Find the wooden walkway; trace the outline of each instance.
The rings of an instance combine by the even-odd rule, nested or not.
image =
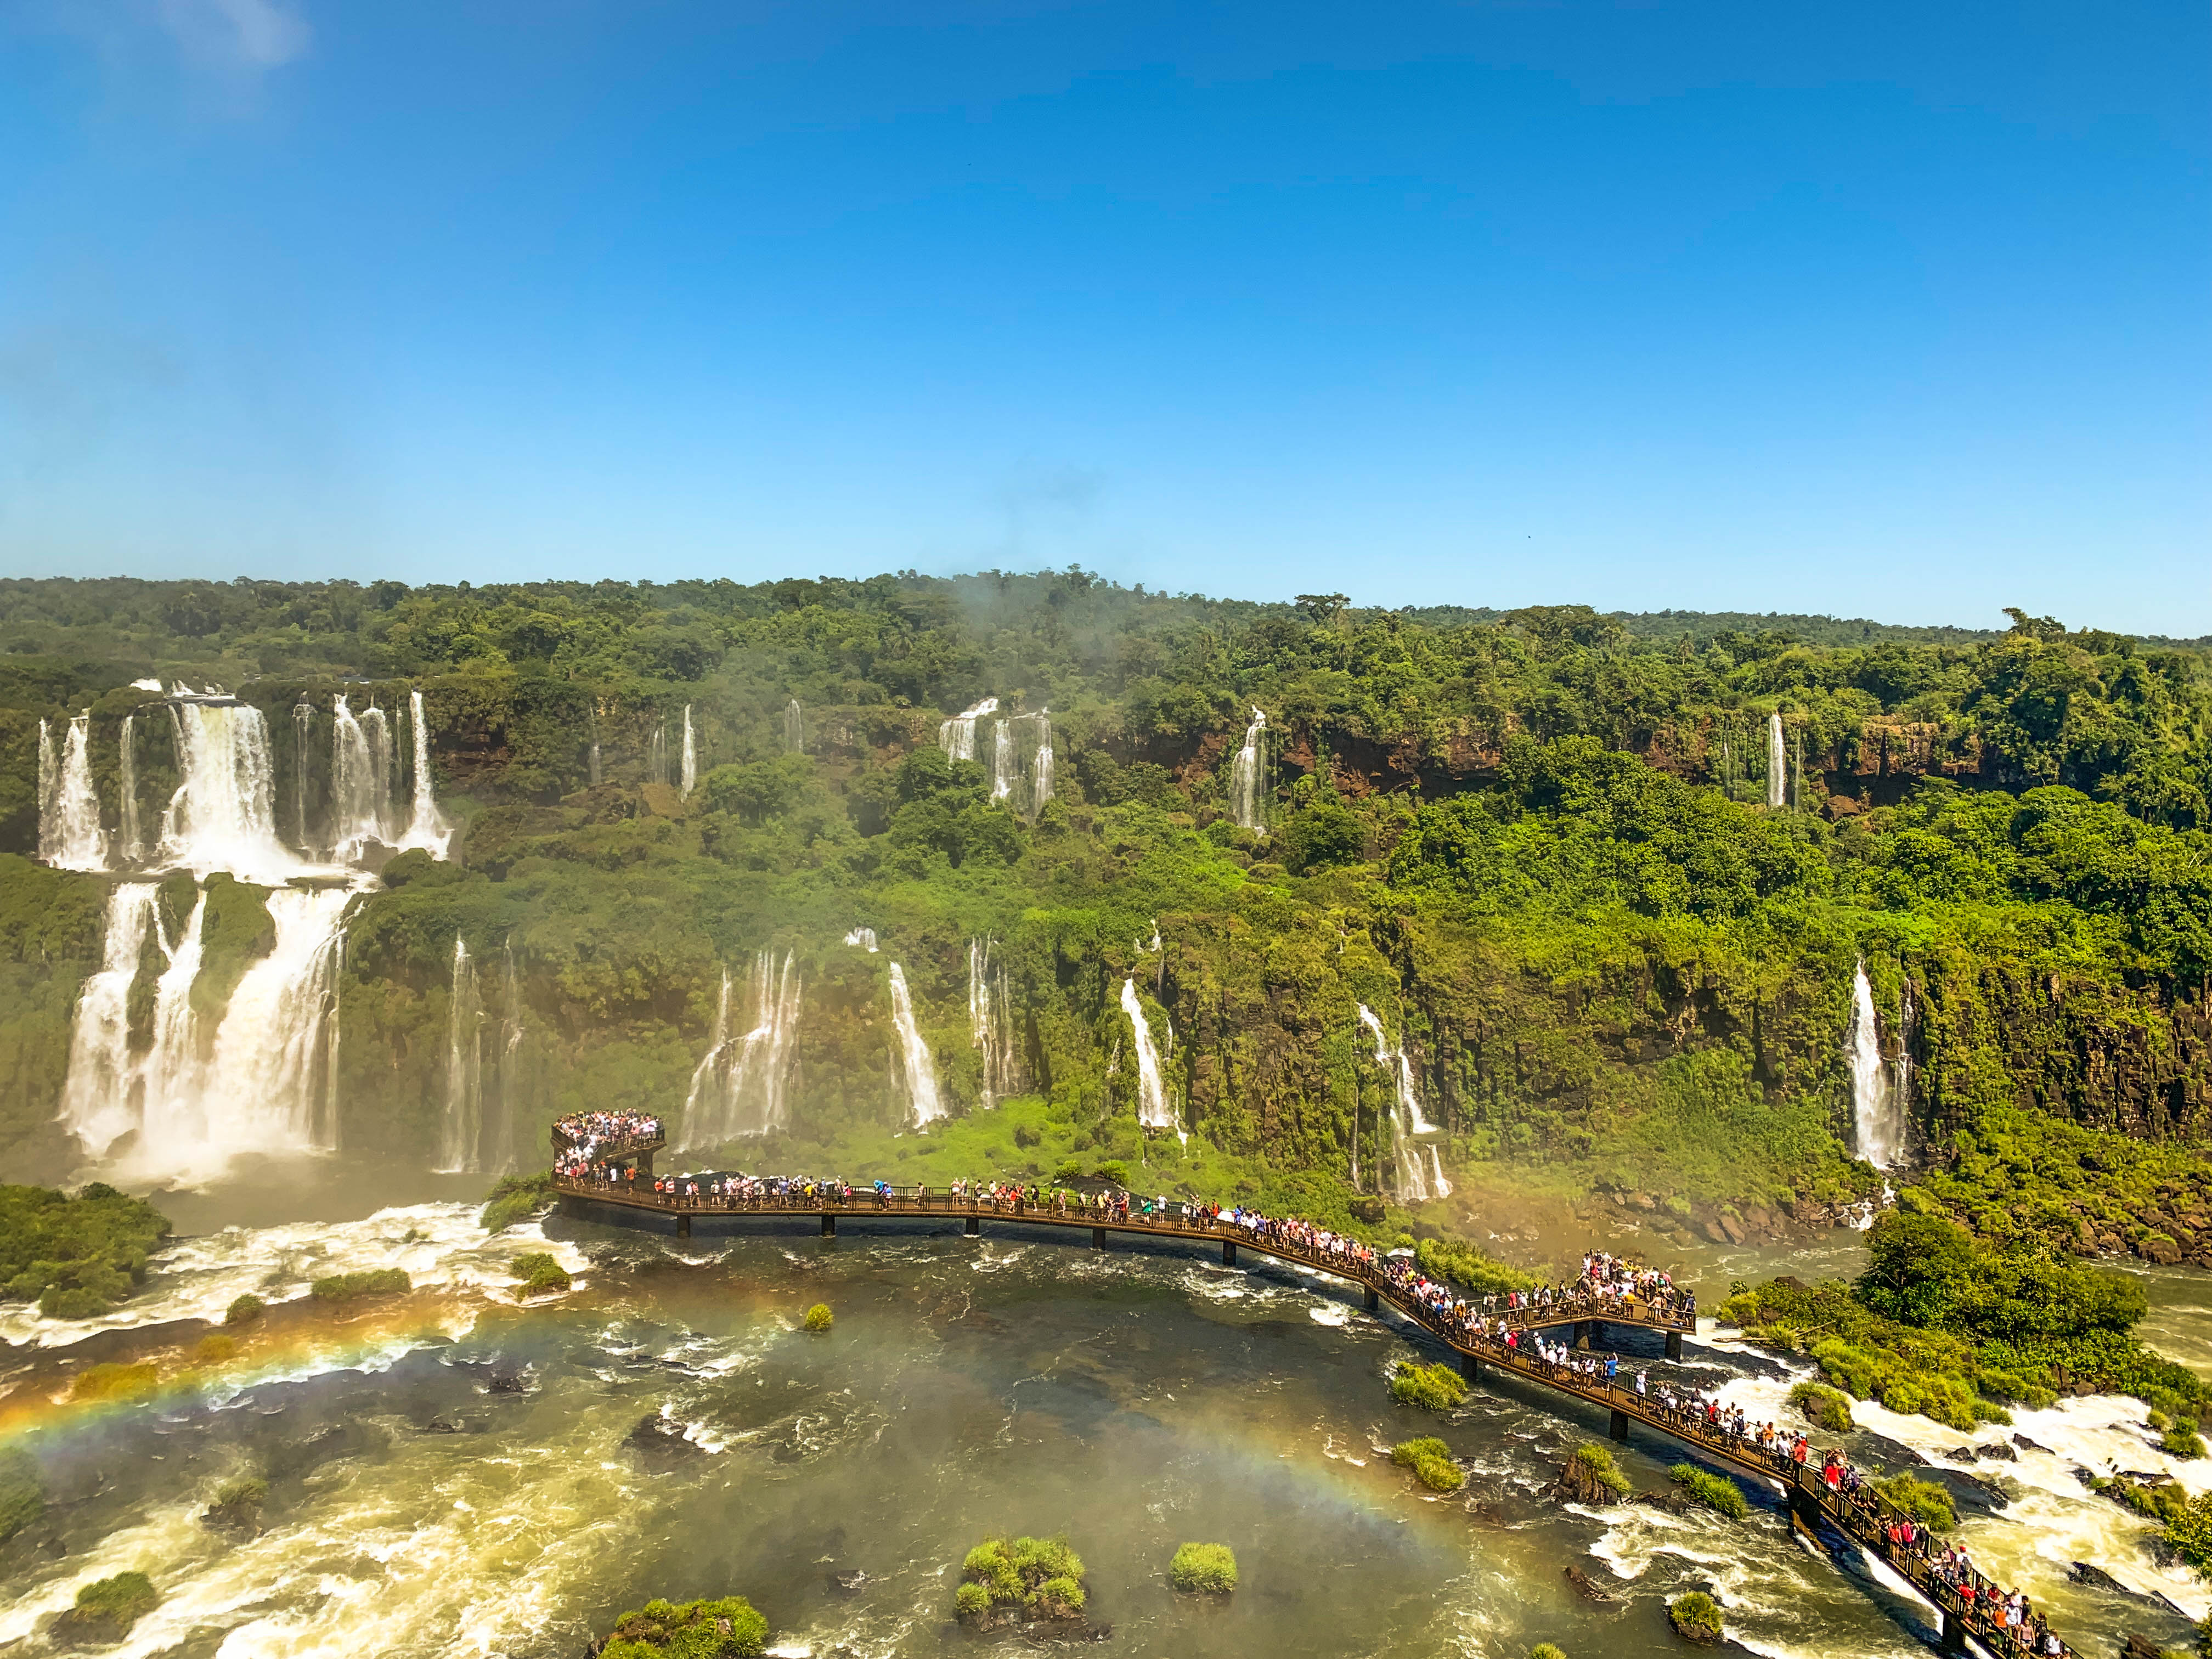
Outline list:
[[[1091,1233],[1091,1247],[1104,1249],[1110,1232],[1218,1246],[1224,1265],[1236,1265],[1240,1249],[1299,1265],[1359,1285],[1370,1312],[1385,1302],[1455,1355],[1463,1376],[1477,1379],[1485,1367],[1607,1413],[1610,1437],[1625,1444],[1636,1425],[1690,1447],[1705,1461],[1782,1492],[1795,1523],[1818,1538],[1822,1522],[1881,1559],[1938,1610],[1942,1650],[1966,1652],[1966,1636],[2000,1659],[2027,1659],[2030,1650],[1991,1628],[1981,1613],[1997,1589],[1977,1572],[1971,1601],[1917,1553],[1891,1543],[1885,1529],[1904,1513],[1869,1488],[1849,1495],[1826,1488],[1818,1468],[1770,1457],[1753,1443],[1707,1428],[1700,1415],[1674,1410],[1627,1387],[1540,1359],[1534,1352],[1449,1326],[1389,1275],[1383,1257],[1369,1264],[1202,1216],[1158,1215],[988,1201],[933,1190],[927,1200],[899,1192],[881,1199],[872,1190],[744,1201],[659,1194],[556,1176],[554,1186],[571,1214],[592,1206],[670,1217],[679,1237],[690,1237],[694,1221],[818,1218],[823,1237],[835,1237],[838,1220],[960,1220],[967,1235],[976,1236],[986,1221]],[[1514,1331],[1539,1332],[1573,1325],[1577,1340],[1598,1346],[1599,1326],[1617,1325],[1662,1332],[1668,1359],[1680,1359],[1682,1335],[1695,1333],[1695,1314],[1674,1314],[1637,1299],[1570,1296],[1546,1306],[1494,1310]]]

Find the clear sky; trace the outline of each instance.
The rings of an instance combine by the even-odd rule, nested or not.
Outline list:
[[[1341,588],[1359,601],[1802,611],[1990,626],[2008,603],[2074,623],[2186,635],[2212,633],[2212,11],[2199,0],[2084,4],[1468,3],[750,3],[748,0],[0,0],[0,573],[469,578],[734,576],[1084,564],[1128,582],[1253,597]]]

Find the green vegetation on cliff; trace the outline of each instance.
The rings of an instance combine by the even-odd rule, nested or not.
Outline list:
[[[38,1301],[41,1313],[53,1318],[95,1317],[130,1295],[146,1271],[148,1255],[170,1231],[168,1221],[149,1205],[95,1182],[72,1197],[58,1191],[29,1186],[0,1186],[0,1297]]]

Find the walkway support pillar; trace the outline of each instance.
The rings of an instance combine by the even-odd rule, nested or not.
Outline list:
[[[1455,1350],[1458,1362],[1458,1368],[1462,1377],[1471,1382],[1480,1381],[1481,1364],[1477,1356],[1472,1352],[1463,1350]]]
[[[1221,1255],[1222,1264],[1225,1267],[1234,1267],[1237,1264],[1237,1246],[1234,1240],[1224,1240],[1221,1248]]]
[[[833,1212],[824,1211],[821,1215],[821,1233],[823,1237],[835,1237],[836,1232],[836,1218]]]
[[[1619,1409],[1613,1409],[1610,1413],[1608,1437],[1616,1442],[1626,1444],[1629,1437],[1629,1419],[1626,1413]]]
[[[1365,1288],[1364,1297],[1366,1310],[1371,1313],[1379,1310],[1379,1294],[1376,1289],[1370,1285]]]
[[[692,1216],[687,1212],[679,1212],[677,1217],[677,1224],[676,1231],[678,1237],[686,1239],[691,1237],[692,1229]]]
[[[1793,1527],[1804,1531],[1808,1536],[1818,1539],[1820,1515],[1818,1501],[1812,1494],[1793,1480],[1789,1488],[1788,1499]]]
[[[1669,1361],[1680,1362],[1682,1356],[1681,1333],[1669,1330],[1665,1336],[1665,1355]]]
[[[1590,1346],[1592,1322],[1584,1320],[1576,1322],[1574,1326],[1572,1345],[1576,1349],[1587,1352]]]
[[[1964,1654],[1967,1652],[1962,1617],[1956,1610],[1942,1608],[1940,1612],[1939,1650],[1948,1654]]]
[[[1102,1251],[1107,1249],[1106,1233],[1107,1230],[1102,1226],[1094,1226],[1092,1230],[1092,1248]]]
[[[966,1235],[971,1237],[980,1237],[980,1217],[970,1215],[965,1218],[964,1230]]]

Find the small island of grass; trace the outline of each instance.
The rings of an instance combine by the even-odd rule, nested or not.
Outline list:
[[[1188,1542],[1179,1546],[1170,1565],[1170,1579],[1179,1590],[1226,1594],[1236,1589],[1239,1575],[1234,1553],[1225,1544]]]
[[[1456,1492],[1464,1485],[1465,1478],[1443,1441],[1430,1436],[1402,1442],[1393,1449],[1391,1455],[1393,1463],[1409,1469],[1430,1489],[1441,1492]]]
[[[1075,1619],[1083,1613],[1087,1599],[1082,1583],[1085,1569],[1064,1537],[1047,1539],[992,1537],[970,1549],[963,1563],[963,1579],[955,1594],[957,1616],[981,1629],[990,1630],[1019,1618],[1030,1620]]]
[[[824,1333],[830,1329],[834,1322],[834,1315],[828,1304],[817,1303],[806,1310],[803,1321],[805,1329],[811,1333]]]
[[[676,1604],[657,1598],[620,1616],[599,1654],[599,1659],[757,1659],[765,1648],[769,1630],[765,1618],[740,1595]]]
[[[1722,1607],[1710,1595],[1700,1591],[1691,1591],[1678,1597],[1668,1605],[1668,1615],[1675,1631],[1686,1639],[1700,1644],[1717,1644],[1723,1637]]]
[[[1439,1413],[1455,1409],[1467,1399],[1469,1385],[1449,1366],[1441,1363],[1425,1365],[1409,1362],[1399,1365],[1392,1374],[1389,1387],[1394,1401]]]
[[[70,1638],[106,1644],[123,1641],[139,1620],[158,1606],[161,1599],[146,1574],[133,1570],[82,1585],[72,1606],[57,1619],[58,1632]]]

